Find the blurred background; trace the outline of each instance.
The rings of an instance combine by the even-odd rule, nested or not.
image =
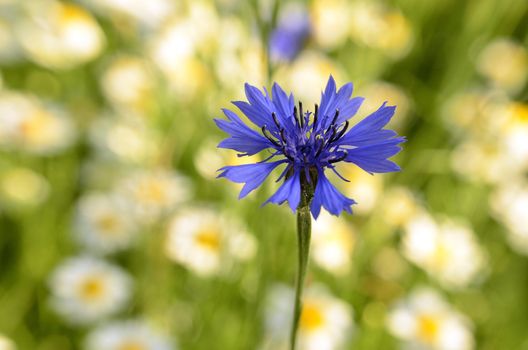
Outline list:
[[[367,98],[354,121],[368,115],[385,101],[398,106],[390,126],[409,139],[395,161],[403,167],[402,173],[370,176],[351,166],[340,169],[351,182],[341,182],[343,192],[358,202],[353,215],[323,216],[315,222],[299,350],[365,349],[528,349],[528,86],[528,2],[520,0],[377,0],[373,1],[173,0],[0,0],[0,350],[51,350],[286,349],[297,260],[295,218],[286,207],[260,205],[278,186],[272,181],[243,201],[237,201],[239,186],[214,177],[222,165],[253,161],[215,147],[224,136],[212,123],[233,100],[244,99],[243,83],[269,87],[274,80],[309,106],[317,103],[330,73],[340,85],[352,81],[357,95]]]

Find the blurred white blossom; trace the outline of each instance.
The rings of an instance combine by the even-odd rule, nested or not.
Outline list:
[[[411,349],[438,350],[467,350],[474,349],[474,341],[472,331],[473,326],[468,318],[456,311],[433,289],[423,287],[413,290],[408,297],[395,304],[387,319],[387,327],[393,335],[403,340],[406,348]]]
[[[342,349],[348,343],[354,330],[353,315],[353,308],[344,301],[337,298],[321,285],[309,286],[305,291],[303,301],[303,307],[300,318],[298,334],[298,350],[323,350]],[[265,340],[259,349],[266,350],[278,350],[287,349],[293,311],[294,293],[293,289],[283,285],[276,285],[268,292],[265,314]]]
[[[104,324],[98,327],[87,335],[84,350],[177,350],[176,345],[166,336],[143,321],[135,320],[115,322]]]
[[[54,309],[69,322],[73,324],[84,324],[94,322],[112,315],[121,310],[127,303],[131,295],[132,282],[130,277],[120,268],[98,259],[87,256],[80,256],[63,261],[53,273],[50,280],[51,296],[51,304]]]
[[[402,241],[402,247],[405,257],[423,269],[445,286],[450,288],[465,287],[482,277],[486,264],[486,255],[483,251],[470,228],[459,223],[448,221],[438,223],[426,213],[422,212],[407,223]]]
[[[206,208],[187,208],[174,216],[170,223],[165,248],[167,256],[172,260],[181,264],[201,276],[210,276],[224,272],[235,263],[253,258],[256,252],[257,246],[256,240],[248,233],[241,223],[219,212]]]

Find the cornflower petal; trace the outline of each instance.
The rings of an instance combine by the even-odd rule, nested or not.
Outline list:
[[[356,204],[356,202],[340,193],[330,182],[325,175],[323,171],[318,171],[318,179],[316,187],[311,206],[311,212],[315,219],[319,216],[322,205],[329,213],[338,216],[343,211],[350,213],[352,213],[351,205]]]
[[[292,211],[295,212],[299,204],[300,200],[300,195],[301,191],[300,184],[300,171],[295,171],[292,176],[285,180],[283,184],[279,188],[264,204],[269,203],[283,204],[287,200]]]
[[[249,194],[252,191],[262,184],[262,183],[277,166],[286,162],[286,160],[279,160],[279,161],[231,166],[226,166],[220,169],[221,173],[217,177],[219,178],[224,177],[236,183],[245,183],[239,195],[239,199],[243,198]]]

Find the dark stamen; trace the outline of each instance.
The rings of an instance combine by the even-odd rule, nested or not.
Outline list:
[[[281,146],[276,140],[274,140],[272,136],[266,128],[266,126],[262,126],[262,132],[265,137],[276,146],[278,147],[282,147]]]
[[[304,123],[304,117],[302,103],[303,102],[299,101],[299,108],[300,124],[301,128],[303,127]]]
[[[349,122],[347,121],[345,121],[345,125],[344,126],[340,131],[334,138],[330,139],[329,143],[335,142],[336,141],[340,139],[344,134],[347,130],[349,126]]]
[[[317,151],[315,155],[315,157],[318,157],[321,153],[325,145],[324,139],[320,144]]]
[[[276,114],[273,111],[272,115],[272,119],[273,117],[274,122],[278,129],[281,129],[281,127],[278,121]]]
[[[302,123],[299,121],[297,108],[298,107],[294,106],[293,113],[295,121],[298,126],[302,126]]]
[[[333,125],[335,125],[335,123],[339,115],[339,111],[337,108],[336,111],[331,123],[330,122],[331,127]]]
[[[284,129],[280,129],[280,133],[281,139],[285,146],[287,144],[285,136]]]
[[[328,141],[327,143],[330,144],[335,136],[337,131],[335,125],[331,125],[325,132],[326,135],[330,130],[332,132],[328,138],[327,137]]]
[[[345,150],[344,150],[342,155],[336,158],[329,160],[329,162],[330,164],[342,161],[343,160],[348,156],[348,152]]]
[[[312,132],[314,131],[318,120],[318,104],[315,104],[314,117],[312,127]]]

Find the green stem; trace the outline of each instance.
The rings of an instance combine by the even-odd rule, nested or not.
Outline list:
[[[311,223],[310,204],[313,194],[312,186],[309,185],[305,179],[301,179],[301,198],[299,206],[297,210],[297,224],[298,246],[298,268],[296,281],[295,300],[293,318],[293,322],[290,339],[290,349],[295,350],[297,334],[302,311],[302,295],[305,277],[308,263],[311,233]]]

